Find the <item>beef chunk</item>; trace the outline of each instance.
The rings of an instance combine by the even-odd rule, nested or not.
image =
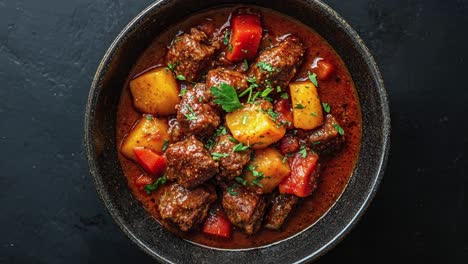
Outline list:
[[[167,160],[167,176],[169,180],[175,180],[182,186],[189,189],[194,188],[201,184],[215,175],[218,171],[218,164],[212,159],[210,154],[204,147],[203,143],[199,141],[194,137],[192,137],[176,143],[169,146],[165,153]]]
[[[279,230],[299,200],[297,196],[289,194],[278,194],[272,199],[270,208],[266,216],[265,223],[265,227],[276,230]]]
[[[212,104],[212,95],[205,85],[200,83],[195,85],[192,89],[188,89],[186,93],[183,96],[180,102],[176,107],[177,111],[177,119],[180,126],[187,135],[195,135],[204,138],[213,134],[215,130],[219,125],[221,121],[219,114]]]
[[[311,131],[307,135],[307,139],[311,144],[313,149],[318,152],[330,152],[339,149],[344,141],[344,137],[340,135],[335,127],[338,124],[336,120],[331,114],[327,114],[325,118],[325,122],[323,126]]]
[[[245,188],[237,184],[234,184],[230,187],[225,189],[223,193],[222,202],[223,207],[228,217],[232,224],[242,229],[245,233],[250,235],[256,232],[260,229],[263,217],[266,207],[265,197],[249,191]]]
[[[248,84],[246,80],[246,76],[243,74],[234,70],[229,69],[220,67],[219,68],[213,69],[208,72],[206,80],[206,84],[208,88],[214,87],[219,87],[221,83],[225,83],[235,88],[238,93],[248,88]]]
[[[165,187],[165,192],[161,197],[158,205],[160,214],[163,220],[176,226],[183,231],[187,231],[202,223],[206,218],[209,210],[210,204],[217,200],[217,196],[214,186],[208,185],[200,186],[191,190],[186,189],[177,183],[174,183]]]
[[[271,83],[272,87],[280,86],[284,88],[287,86],[296,73],[296,67],[298,67],[302,61],[305,50],[301,41],[297,37],[289,36],[272,48],[266,49],[260,53],[256,61],[252,65],[249,71],[249,76],[254,77],[259,85],[265,85],[267,79]]]
[[[223,135],[218,138],[216,145],[211,152],[218,153],[227,154],[227,156],[219,158],[220,172],[217,176],[218,179],[227,178],[225,179],[231,180],[238,176],[242,174],[243,168],[250,160],[251,150],[249,149],[242,151],[234,151],[234,148],[238,143],[232,141],[236,141],[229,135]]]
[[[210,66],[214,55],[217,49],[209,44],[207,35],[202,31],[195,28],[191,28],[190,33],[186,33],[176,38],[173,42],[166,56],[166,62],[176,66],[175,71],[176,74],[185,76],[187,81],[196,81],[200,76],[202,70]]]

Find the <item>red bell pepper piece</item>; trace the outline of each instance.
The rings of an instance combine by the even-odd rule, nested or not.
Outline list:
[[[166,167],[166,158],[151,151],[151,150],[140,147],[135,147],[133,150],[136,157],[139,163],[144,170],[150,174],[157,176],[161,175],[164,171]]]
[[[202,230],[204,233],[224,238],[230,238],[232,229],[232,225],[230,221],[228,220],[221,208],[216,208],[211,210],[208,217],[203,226]]]
[[[334,71],[335,69],[334,65],[324,60],[319,60],[317,63],[317,68],[313,71],[315,71],[319,80],[325,80],[329,78]]]
[[[241,61],[244,59],[251,60],[256,56],[262,36],[262,28],[259,15],[251,14],[238,14],[232,18],[231,22],[232,30],[230,41],[230,47],[226,54],[226,58],[231,61]]]
[[[299,197],[304,197],[308,196],[312,193],[313,189],[311,182],[311,175],[316,167],[318,159],[318,155],[307,150],[307,154],[305,158],[301,152],[296,153],[290,165],[291,169],[291,174],[286,178],[279,184],[279,192],[283,194],[284,193],[293,194]]]
[[[149,176],[145,174],[143,174],[139,176],[135,181],[136,186],[140,187],[148,185],[153,183],[153,179]]]
[[[280,99],[275,103],[274,108],[274,109],[279,115],[277,119],[280,123],[286,124],[289,129],[292,125],[293,119],[293,114],[290,101],[287,99]]]

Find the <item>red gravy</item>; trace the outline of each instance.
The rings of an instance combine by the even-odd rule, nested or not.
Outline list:
[[[321,159],[322,170],[317,189],[312,195],[302,201],[292,213],[283,226],[281,231],[274,231],[263,228],[257,233],[251,236],[234,229],[230,240],[216,238],[197,231],[185,233],[167,226],[171,231],[188,240],[211,247],[235,249],[256,247],[266,245],[289,237],[312,225],[329,210],[342,193],[348,182],[353,171],[359,154],[361,139],[361,115],[358,97],[351,77],[342,60],[331,46],[318,34],[314,30],[295,20],[272,10],[254,7],[262,12],[262,21],[264,28],[268,32],[273,32],[274,36],[268,41],[275,42],[276,38],[290,33],[300,37],[307,49],[302,65],[297,74],[292,81],[306,78],[308,71],[316,58],[324,58],[335,66],[335,71],[332,77],[325,81],[320,81],[318,89],[322,102],[326,102],[331,106],[333,114],[346,132],[346,141],[342,149],[329,158]],[[192,27],[202,24],[209,25],[219,28],[226,24],[230,15],[237,7],[223,7],[209,10],[195,14],[182,22],[175,24],[154,39],[153,43],[143,53],[129,74],[119,102],[117,117],[117,141],[119,145],[115,147],[120,148],[120,144],[137,120],[141,117],[141,113],[137,112],[133,106],[128,84],[133,77],[156,65],[162,65],[167,48],[175,35],[188,31]],[[155,219],[155,224],[159,224],[160,217],[157,209],[157,203],[162,193],[160,189],[148,196],[142,188],[135,187],[135,181],[142,173],[141,168],[136,164],[119,153],[119,159],[130,188],[135,196]]]

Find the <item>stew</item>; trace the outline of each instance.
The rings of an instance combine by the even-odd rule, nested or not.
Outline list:
[[[170,231],[196,243],[221,248],[247,248],[261,246],[281,240],[300,232],[318,220],[334,203],[343,191],[353,171],[359,152],[361,136],[361,119],[359,103],[352,79],[343,62],[331,46],[312,29],[289,17],[268,9],[246,6],[232,6],[213,9],[196,14],[161,33],[140,57],[129,76],[120,99],[117,118],[117,138],[120,161],[132,192],[154,218]]]

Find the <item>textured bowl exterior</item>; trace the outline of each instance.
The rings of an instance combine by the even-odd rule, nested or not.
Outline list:
[[[246,0],[242,1],[216,0],[193,1],[173,0],[162,0],[152,4],[127,25],[111,45],[98,68],[90,90],[85,117],[84,137],[90,173],[93,177],[98,192],[108,210],[124,233],[141,248],[160,262],[175,263],[228,263],[232,262],[245,263],[295,263],[310,262],[329,250],[345,236],[362,215],[372,199],[383,176],[390,144],[390,122],[389,105],[385,88],[376,63],[366,47],[355,31],[334,11],[320,1],[293,0],[289,1],[275,0]],[[348,67],[356,86],[362,110],[363,128],[361,151],[355,170],[344,192],[331,209],[313,225],[292,237],[274,244],[248,250],[220,250],[197,245],[182,239],[165,230],[150,216],[131,193],[118,161],[115,137],[116,116],[118,101],[128,73],[138,57],[158,34],[171,24],[184,18],[197,11],[226,4],[251,4],[272,9],[290,16],[313,28],[333,46]]]

